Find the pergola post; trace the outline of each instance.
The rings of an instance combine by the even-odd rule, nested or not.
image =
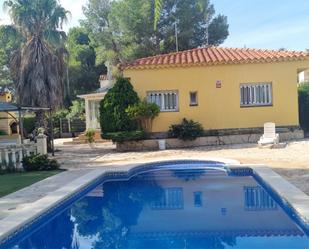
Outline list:
[[[23,120],[21,107],[18,107],[18,116],[19,116],[18,120],[19,128],[19,132],[21,140],[21,144],[23,144]]]
[[[56,155],[54,153],[54,132],[53,127],[52,114],[52,110],[50,107],[49,112],[50,127],[51,131],[51,142],[52,156]]]

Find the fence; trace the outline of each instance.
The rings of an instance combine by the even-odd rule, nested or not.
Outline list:
[[[80,133],[85,131],[86,127],[86,124],[84,120],[78,119],[58,118],[60,119],[54,120],[54,131],[55,137],[60,137],[58,138],[65,137],[72,137],[76,136]]]

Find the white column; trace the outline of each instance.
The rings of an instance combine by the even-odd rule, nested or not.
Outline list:
[[[19,151],[19,159],[21,163],[23,159],[23,150],[22,147]]]
[[[8,151],[6,148],[4,151],[5,159],[6,166],[7,165],[9,165],[9,158]]]
[[[90,108],[89,101],[88,99],[85,99],[85,107],[86,123],[86,130],[90,128],[91,127],[90,122],[90,114],[91,112],[89,108]]]
[[[14,149],[11,150],[12,156],[12,162],[15,168],[16,166],[16,150]]]
[[[38,134],[37,141],[37,153],[43,155],[47,154],[47,136],[43,135],[45,134],[40,134],[39,136]]]
[[[29,156],[30,156],[31,152],[30,154],[30,147],[26,147],[26,155]]]

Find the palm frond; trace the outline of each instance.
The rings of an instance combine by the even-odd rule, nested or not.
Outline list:
[[[154,30],[158,29],[157,28],[157,25],[159,21],[161,14],[163,4],[163,0],[154,0]]]

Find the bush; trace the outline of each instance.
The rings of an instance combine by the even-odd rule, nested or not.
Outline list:
[[[46,171],[59,169],[59,165],[57,161],[52,159],[48,159],[48,155],[41,155],[37,154],[39,155],[33,155],[25,157],[24,158],[22,164],[23,162],[23,167],[25,171]]]
[[[301,84],[298,89],[299,107],[299,116],[301,128],[306,131],[309,131],[309,82],[306,83],[302,84]]]
[[[91,144],[92,143],[94,142],[95,130],[93,129],[88,129],[85,134],[86,140],[87,142]]]
[[[145,100],[142,101],[134,105],[129,106],[126,110],[126,111],[130,118],[137,121],[141,129],[145,130],[146,131],[151,131],[153,119],[159,115],[160,111],[160,109],[158,105],[154,103],[149,103]]]
[[[7,133],[5,131],[1,130],[0,131],[0,135],[7,135]]]
[[[34,117],[32,117],[28,116],[30,117],[25,117],[23,120],[23,127],[27,134],[28,134],[32,133],[35,129],[36,118]]]
[[[100,122],[102,133],[106,133],[124,131],[132,131],[137,129],[137,123],[134,119],[133,121],[126,112],[127,106],[133,105],[139,102],[139,99],[137,94],[134,90],[129,80],[124,78],[118,78],[114,86],[108,92],[103,99],[100,104]]]
[[[121,132],[115,132],[102,134],[102,138],[111,140],[114,142],[119,142],[132,141],[141,140],[147,137],[144,131],[123,131]]]
[[[78,118],[82,120],[85,120],[85,101],[83,100],[75,100],[71,102],[73,103],[72,104],[69,108],[70,111],[69,112],[66,116],[66,118],[71,118],[69,119]]]
[[[203,128],[201,124],[192,120],[188,120],[184,118],[181,124],[172,125],[169,130],[169,136],[172,137],[180,139],[185,141],[189,140],[190,141],[194,140],[198,137],[203,135]]]
[[[61,109],[57,110],[54,114],[53,112],[52,118],[55,120],[59,120],[61,117],[61,119],[65,119],[69,113],[69,110],[65,109]]]

